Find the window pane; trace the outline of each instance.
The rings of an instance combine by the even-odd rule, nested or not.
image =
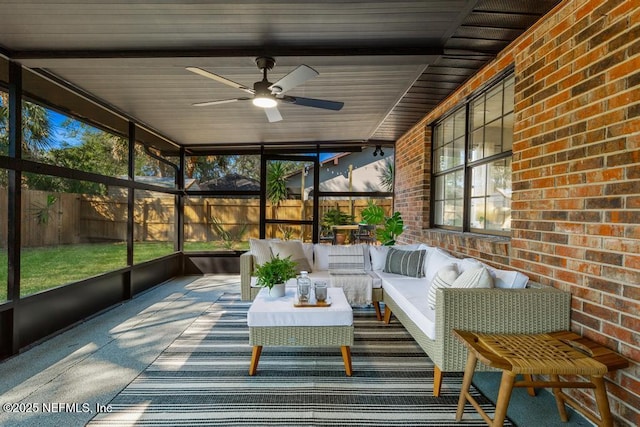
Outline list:
[[[175,196],[158,192],[135,190],[134,219],[134,263],[139,263],[173,253],[175,236]]]
[[[465,109],[461,109],[455,113],[454,118],[454,138],[458,138],[463,137],[466,133],[466,114]]]
[[[482,157],[485,158],[502,152],[502,140],[501,142],[503,131],[502,124],[502,120],[498,119],[493,122],[488,124],[485,128],[484,139],[484,152]]]
[[[464,164],[465,148],[465,140],[464,136],[459,138],[454,141],[454,144],[452,156],[452,167],[458,166]]]
[[[484,118],[484,103],[485,99],[484,94],[474,101],[471,105],[471,111],[472,129],[476,129],[484,124],[485,119]]]
[[[471,134],[470,143],[469,160],[474,161],[482,158],[483,156],[484,132],[484,128],[482,127],[475,131]]]
[[[248,238],[259,238],[259,223],[260,201],[259,197],[198,197],[193,196],[185,198],[184,217],[185,226],[184,251],[233,250],[243,250],[248,249]]]
[[[500,84],[493,89],[488,92],[486,96],[485,111],[485,122],[490,122],[502,116],[503,107],[502,84]]]
[[[512,76],[505,80],[504,86],[505,84],[504,91],[504,105],[503,109],[505,114],[511,112],[513,112],[514,108],[514,83],[516,77]]]
[[[170,188],[176,188],[176,169],[178,162],[178,157],[163,156],[158,150],[144,145],[140,143],[136,143],[135,162],[135,171],[134,180],[140,182]]]
[[[472,197],[485,196],[486,194],[486,165],[481,165],[483,166],[476,167],[472,169],[472,182],[471,195]]]
[[[486,212],[485,201],[484,196],[479,198],[471,198],[471,204],[470,225],[472,229],[484,229],[485,227]]]
[[[22,193],[21,274],[21,295],[29,295],[47,289],[94,276],[126,266],[127,194],[127,190],[119,187],[107,188],[101,184],[36,174],[25,173]]]
[[[27,101],[23,103],[27,121],[25,136],[22,152],[25,158],[43,163],[114,177],[127,178],[128,168],[128,143],[126,138],[102,130],[68,116],[56,112],[50,109]]]
[[[503,118],[503,126],[502,133],[503,131],[502,140],[502,151],[512,151],[513,135],[514,131],[513,129],[514,121],[513,123],[514,117],[512,112]]]
[[[212,155],[210,156],[186,156],[185,179],[185,184],[189,190],[217,191],[260,191],[260,155]]]
[[[470,216],[471,228],[485,230],[506,231],[510,230],[511,182],[511,159],[502,159],[486,165],[482,165],[472,168],[472,180],[473,184]]]

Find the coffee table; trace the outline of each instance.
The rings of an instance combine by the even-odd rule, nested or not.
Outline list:
[[[295,307],[295,287],[287,288],[284,297],[276,298],[270,296],[268,289],[264,288],[260,291],[254,300],[248,312],[247,321],[249,328],[249,342],[253,347],[249,375],[255,375],[263,346],[296,346],[319,347],[340,347],[347,377],[352,375],[352,366],[350,346],[353,344],[354,334],[352,309],[341,288],[328,288],[328,300],[332,304],[327,307]]]

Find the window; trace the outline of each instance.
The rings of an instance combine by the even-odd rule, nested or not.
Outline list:
[[[514,79],[513,75],[509,75],[449,115],[433,127],[433,222],[435,226],[457,230],[479,232],[494,234],[506,234],[510,231],[511,213],[511,162],[513,131]]]

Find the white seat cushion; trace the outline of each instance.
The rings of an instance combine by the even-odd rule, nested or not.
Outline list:
[[[383,283],[384,292],[390,296],[398,305],[401,310],[431,339],[435,339],[436,335],[435,320],[435,311],[428,306],[427,299],[428,288],[424,278],[414,278],[391,273],[377,272],[381,278]]]

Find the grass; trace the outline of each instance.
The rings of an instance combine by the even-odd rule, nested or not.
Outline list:
[[[127,249],[125,243],[98,243],[94,244],[82,244],[35,248],[23,248],[21,252],[21,296],[27,296],[48,289],[88,278],[118,269],[126,267],[126,253]],[[173,253],[173,242],[134,242],[134,264],[150,260]],[[187,242],[184,250],[191,251],[218,250],[224,249],[222,242]],[[8,270],[7,262],[0,262],[0,283],[7,283]],[[0,288],[0,302],[7,300],[6,285]],[[248,243],[241,243],[233,247],[240,249],[248,247]],[[5,250],[0,252],[7,260],[7,254]]]

